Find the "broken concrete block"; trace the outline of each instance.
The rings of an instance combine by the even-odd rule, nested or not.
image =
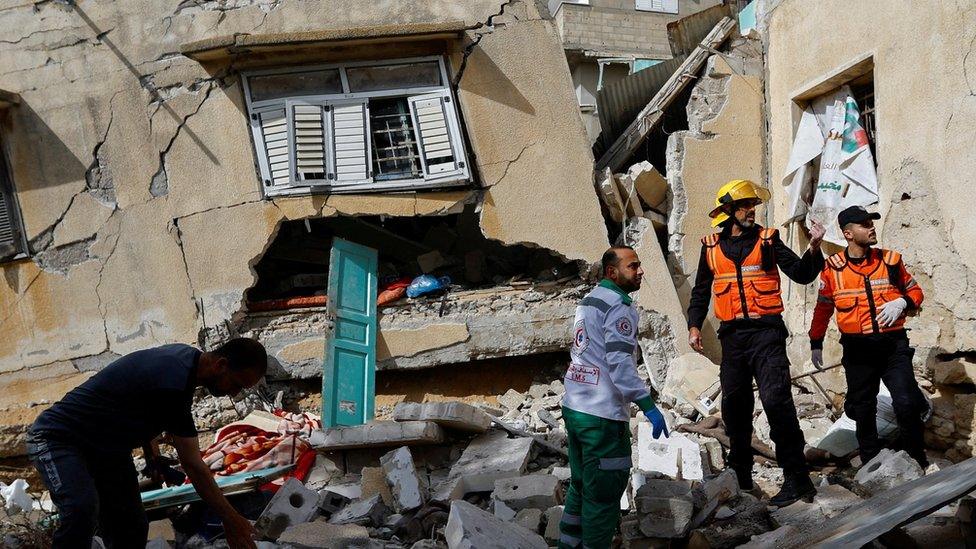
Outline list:
[[[553,467],[551,474],[561,481],[568,481],[571,477],[571,471],[569,467]]]
[[[639,196],[630,177],[625,174],[615,174],[614,180],[618,188],[619,193],[623,202],[626,215],[629,218],[638,217],[642,217],[644,213]]]
[[[543,511],[535,508],[520,509],[513,519],[515,523],[533,532],[538,532],[542,519]]]
[[[564,385],[562,381],[557,379],[550,383],[550,392],[554,395],[558,397],[562,397],[565,393],[565,389]]]
[[[436,402],[426,403],[404,402],[397,405],[394,410],[394,421],[431,421],[445,428],[466,432],[484,433],[491,426],[491,418],[488,414],[476,407],[460,402]]]
[[[436,423],[423,421],[408,421],[404,422],[390,421],[375,421],[363,425],[353,426],[344,426],[326,430],[323,438],[313,445],[318,451],[326,451],[355,448],[381,447],[429,444],[438,444],[444,441],[445,436],[443,430]]]
[[[322,455],[317,455],[315,462],[306,479],[305,484],[306,488],[317,491],[326,487],[332,479],[341,476],[341,472],[334,462],[330,459]]]
[[[508,507],[517,511],[529,508],[544,510],[560,503],[561,495],[561,483],[555,476],[551,475],[540,474],[501,479],[494,483],[493,499],[505,503]]]
[[[380,495],[385,505],[392,508],[394,499],[393,494],[387,482],[386,474],[382,467],[362,467],[360,475],[360,481],[361,493],[360,498],[369,498],[375,495]]]
[[[693,495],[698,510],[692,522],[692,528],[696,528],[710,520],[721,505],[738,497],[739,493],[739,486],[736,473],[730,469],[714,477],[704,481],[695,488]]]
[[[821,523],[841,513],[850,507],[862,501],[856,494],[839,485],[829,485],[824,487],[818,487],[816,496],[811,504],[801,501],[787,507],[771,509],[770,515],[774,523],[778,526],[782,526],[790,524],[804,525]]]
[[[416,257],[416,260],[418,265],[423,273],[430,273],[443,266],[447,263],[439,250],[434,250]]]
[[[719,402],[715,400],[720,390],[719,380],[719,367],[704,356],[696,352],[689,352],[683,354],[670,362],[662,394],[675,398],[678,402],[682,402],[692,406],[703,416],[707,416],[717,411]]]
[[[447,524],[444,530],[444,535],[449,549],[477,549],[494,548],[545,549],[549,546],[541,536],[518,525],[502,521],[479,508],[465,501],[460,500],[452,502]]]
[[[638,505],[638,511],[640,515],[639,527],[641,532],[647,537],[666,538],[680,538],[685,536],[689,531],[694,514],[694,505],[690,496],[686,497],[645,497],[640,499]]]
[[[699,444],[682,433],[671,433],[670,437],[654,439],[652,433],[652,427],[649,422],[638,423],[637,454],[638,458],[637,469],[644,472],[656,472],[672,478],[678,478],[686,480],[701,480],[704,476],[701,452]]]
[[[380,459],[387,483],[392,491],[393,501],[393,509],[399,513],[422,506],[426,499],[426,495],[416,471],[411,453],[407,447],[403,447],[383,455]]]
[[[286,528],[309,521],[318,513],[319,493],[309,490],[298,480],[290,477],[273,496],[256,522],[255,527],[262,537],[270,539],[277,539]]]
[[[338,494],[352,500],[360,499],[362,496],[362,489],[360,483],[345,483],[341,484],[330,484],[325,488],[329,491]]]
[[[298,549],[344,549],[354,547],[365,547],[369,542],[369,533],[365,527],[352,524],[332,524],[322,521],[315,521],[295,525],[290,527],[282,533],[278,540],[279,545],[286,547]]]
[[[624,204],[614,177],[610,169],[606,167],[603,171],[596,174],[596,186],[601,200],[606,207],[611,219],[616,222],[621,222],[625,219]]]
[[[340,524],[381,525],[390,513],[389,509],[382,501],[381,496],[377,494],[369,498],[362,499],[349,504],[335,514],[329,519],[329,523],[336,524]]]
[[[438,488],[435,499],[445,501],[462,497],[468,492],[493,490],[495,481],[504,478],[521,476],[527,467],[534,440],[530,438],[507,438],[505,431],[494,431],[478,437],[471,442],[451,469],[446,483]]]
[[[636,490],[635,497],[635,501],[642,497],[675,497],[690,496],[693,488],[693,482],[684,480],[658,479],[644,479],[643,484]]]
[[[667,181],[653,165],[647,161],[643,161],[635,164],[630,167],[627,173],[641,199],[651,208],[661,211],[665,211],[665,201],[667,197],[668,185]]]
[[[350,498],[329,489],[324,489],[319,492],[319,499],[318,504],[321,513],[327,517],[330,517],[344,507],[350,502]]]
[[[496,500],[491,500],[491,510],[495,517],[505,521],[513,521],[518,513],[514,510],[507,506],[504,502]]]
[[[895,451],[888,449],[882,449],[880,453],[867,463],[862,466],[855,476],[855,481],[870,495],[874,495],[913,480],[921,477],[924,472],[918,463],[904,451]]]
[[[506,393],[498,397],[498,402],[509,410],[516,410],[526,401],[525,396],[521,393],[510,388]]]
[[[972,384],[976,383],[976,363],[963,359],[958,359],[945,362],[938,362],[933,366],[934,374],[934,381],[939,384],[951,385],[956,384]]]
[[[560,536],[559,524],[562,518],[564,507],[563,505],[559,505],[548,508],[544,513],[546,524],[544,534],[545,541],[555,542]]]

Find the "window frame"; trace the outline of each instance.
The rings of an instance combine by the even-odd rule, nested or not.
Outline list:
[[[0,255],[0,264],[22,260],[30,257],[30,250],[23,221],[23,216],[16,187],[10,167],[3,127],[0,127],[0,192],[7,201],[7,214],[10,218],[10,227],[15,236],[13,244],[15,252],[8,256]]]
[[[267,198],[279,196],[305,195],[323,193],[330,194],[395,191],[410,191],[451,186],[462,186],[471,182],[471,173],[466,140],[461,129],[460,115],[444,56],[431,56],[330,63],[245,71],[240,73],[256,165],[263,195]],[[293,129],[288,105],[296,103],[319,104],[325,106],[363,101],[367,110],[367,131],[369,127],[369,98],[407,98],[444,93],[453,104],[453,116],[448,117],[452,135],[452,143],[456,145],[461,172],[449,177],[438,177],[435,173],[419,178],[377,181],[371,177],[361,182],[336,185],[334,180],[298,181],[295,176]],[[436,86],[423,86],[359,92],[350,92],[346,68],[437,62],[442,85]],[[251,100],[250,78],[268,75],[309,72],[317,70],[338,70],[343,93],[331,94],[299,95],[256,101]],[[273,184],[258,113],[284,108],[288,123],[290,171],[287,183]],[[324,127],[329,133],[325,140],[330,143],[334,138],[330,116],[324,116]],[[367,174],[373,173],[371,140],[367,139],[368,157]],[[326,159],[328,167],[334,168],[334,150],[327,146]]]
[[[667,9],[665,5],[669,0],[660,0],[662,6],[661,9],[655,9],[652,7],[641,7],[642,0],[638,0],[634,0],[634,9],[639,12],[654,13],[677,15],[680,13],[680,6],[678,0],[674,0],[674,10],[672,11]],[[642,1],[652,4],[656,0],[644,0]]]

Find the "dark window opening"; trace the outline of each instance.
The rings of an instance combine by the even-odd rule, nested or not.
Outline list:
[[[412,279],[423,273],[450,277],[452,290],[557,281],[568,282],[581,274],[578,262],[567,262],[549,250],[521,245],[505,245],[485,238],[480,229],[478,212],[470,207],[460,214],[431,217],[383,217],[377,216],[349,217],[345,216],[284,222],[275,239],[255,267],[257,282],[247,293],[247,303],[326,295],[329,257],[333,238],[338,237],[377,249],[379,257],[378,270],[380,288],[392,281],[404,278]]]
[[[860,122],[867,134],[872,155],[877,167],[877,155],[876,148],[877,126],[875,106],[875,98],[873,82],[870,73],[856,80],[850,84],[852,95],[857,105],[860,112]]]
[[[21,217],[15,190],[5,158],[3,137],[0,133],[0,261],[10,260],[26,252],[26,245]]]
[[[412,118],[406,96],[389,99],[375,99],[370,102],[370,123],[373,152],[373,171],[374,177],[377,181],[415,178],[423,176]]]

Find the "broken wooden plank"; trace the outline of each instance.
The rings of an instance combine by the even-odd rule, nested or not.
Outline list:
[[[685,88],[704,64],[710,55],[709,48],[717,48],[728,38],[737,23],[732,18],[724,17],[702,41],[700,45],[690,54],[678,69],[656,94],[624,132],[598,161],[595,168],[599,171],[608,168],[612,171],[617,171],[637,149],[646,137],[660,122],[664,111]]]
[[[976,489],[976,457],[962,462],[888,490],[850,508],[843,513],[830,519],[812,532],[786,540],[784,547],[816,547],[825,548],[860,547],[902,525],[910,523],[935,511]]]

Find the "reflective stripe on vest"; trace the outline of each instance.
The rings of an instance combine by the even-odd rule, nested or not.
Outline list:
[[[763,245],[771,246],[777,233],[776,229],[762,229],[754,247],[739,266],[726,256],[719,245],[719,234],[711,234],[702,239],[702,243],[706,248],[706,261],[714,276],[712,287],[714,304],[714,311],[717,318],[724,321],[782,313],[784,309],[781,297],[779,272],[776,267],[768,271],[762,270],[762,254],[761,249]]]
[[[877,314],[883,304],[901,297],[903,292],[890,280],[891,268],[897,266],[901,260],[901,255],[894,251],[872,249],[870,259],[858,265],[849,262],[844,252],[833,255],[826,261],[833,274],[833,298],[838,328],[841,333],[850,334],[865,334],[895,331],[904,328],[905,316],[901,317],[888,327],[880,327],[877,322]]]

